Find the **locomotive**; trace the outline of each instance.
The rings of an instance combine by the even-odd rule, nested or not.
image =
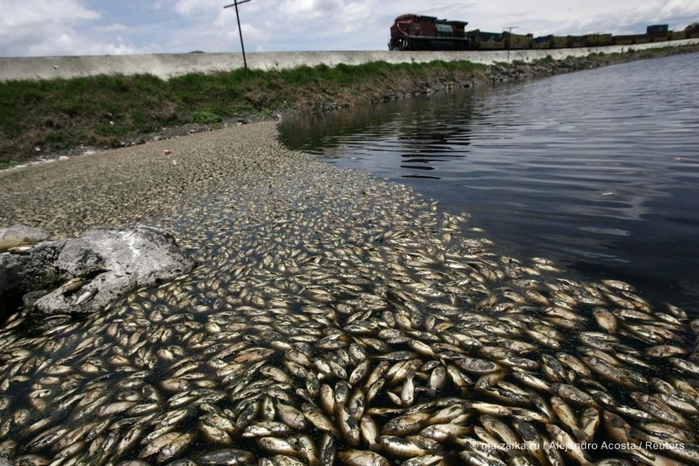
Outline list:
[[[531,34],[513,34],[507,31],[499,33],[485,32],[479,30],[465,31],[468,22],[460,21],[450,21],[430,16],[411,14],[404,14],[397,17],[390,29],[391,37],[388,44],[389,50],[507,50],[594,47],[612,45],[627,45],[695,38],[699,38],[699,29],[696,24],[688,26],[684,31],[672,31],[664,24],[648,26],[645,34],[627,35],[616,35],[601,33],[573,36],[559,36],[551,35],[535,37]]]
[[[391,39],[389,43],[389,50],[469,50],[469,40],[466,36],[465,29],[468,22],[440,20],[435,17],[410,14],[405,14],[397,17],[391,29]]]

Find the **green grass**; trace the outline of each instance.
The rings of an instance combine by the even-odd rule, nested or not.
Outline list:
[[[18,164],[17,163],[17,162],[10,160],[4,159],[0,159],[0,170],[10,168]]]
[[[376,93],[410,92],[426,81],[467,79],[485,67],[466,62],[391,65],[384,62],[373,62],[357,66],[341,65],[333,67],[322,65],[313,67],[303,66],[295,69],[265,71],[240,69],[225,73],[184,75],[166,81],[149,74],[131,76],[109,75],[64,80],[0,82],[0,160],[22,160],[36,155],[35,147],[40,147],[43,154],[83,144],[118,148],[124,138],[156,131],[163,127],[192,123],[215,126],[228,119],[254,116],[265,117],[287,109],[312,110],[324,102],[335,102],[349,105],[372,100]]]

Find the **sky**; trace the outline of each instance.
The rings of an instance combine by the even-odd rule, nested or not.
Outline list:
[[[669,24],[671,29],[679,30],[699,20],[699,0],[526,0],[330,0],[251,0],[239,6],[241,26],[246,52],[356,50],[387,50],[390,26],[397,15],[408,13],[422,14],[469,22],[467,29],[497,32],[512,26],[515,33],[575,35],[598,32],[620,34],[643,33],[648,24]],[[135,54],[146,53],[241,52],[234,8],[222,8],[234,0],[0,0],[0,57]]]

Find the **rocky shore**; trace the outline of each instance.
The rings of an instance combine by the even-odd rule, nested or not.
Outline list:
[[[495,85],[499,83],[505,83],[545,77],[647,59],[660,58],[673,55],[699,52],[699,44],[680,47],[671,47],[612,54],[594,53],[584,57],[575,57],[571,56],[563,60],[542,60],[531,62],[515,61],[498,63],[486,67],[483,74],[475,73],[464,79],[458,80],[425,78],[421,81],[413,83],[411,89],[401,92],[377,89],[371,93],[367,93],[352,101],[327,101],[320,98],[311,107],[313,111],[322,112],[328,112],[337,111],[353,105],[374,104],[457,89],[466,89],[486,85]],[[298,108],[286,112],[292,114],[299,113]]]

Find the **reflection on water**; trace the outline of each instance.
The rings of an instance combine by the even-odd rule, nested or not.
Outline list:
[[[450,210],[472,213],[472,224],[484,228],[497,243],[519,255],[546,255],[591,278],[611,276],[631,281],[646,291],[649,298],[673,301],[696,313],[699,284],[699,169],[699,53],[620,65],[489,90],[455,93],[347,111],[334,115],[287,122],[282,126],[282,140],[291,147],[320,154],[332,163],[367,170],[380,176],[407,183]]]
[[[396,162],[402,169],[399,176],[406,178],[418,178],[425,175],[422,171],[432,171],[430,178],[441,179],[444,170],[440,170],[439,175],[434,172],[439,164],[465,158],[472,135],[471,120],[473,110],[470,99],[471,93],[451,96],[438,96],[431,99],[422,98],[370,107],[353,108],[330,116],[312,116],[282,125],[282,139],[287,145],[312,153],[321,154],[327,159],[339,162],[346,160],[361,161],[361,163],[342,163],[350,166],[370,169],[382,175],[393,176]]]

